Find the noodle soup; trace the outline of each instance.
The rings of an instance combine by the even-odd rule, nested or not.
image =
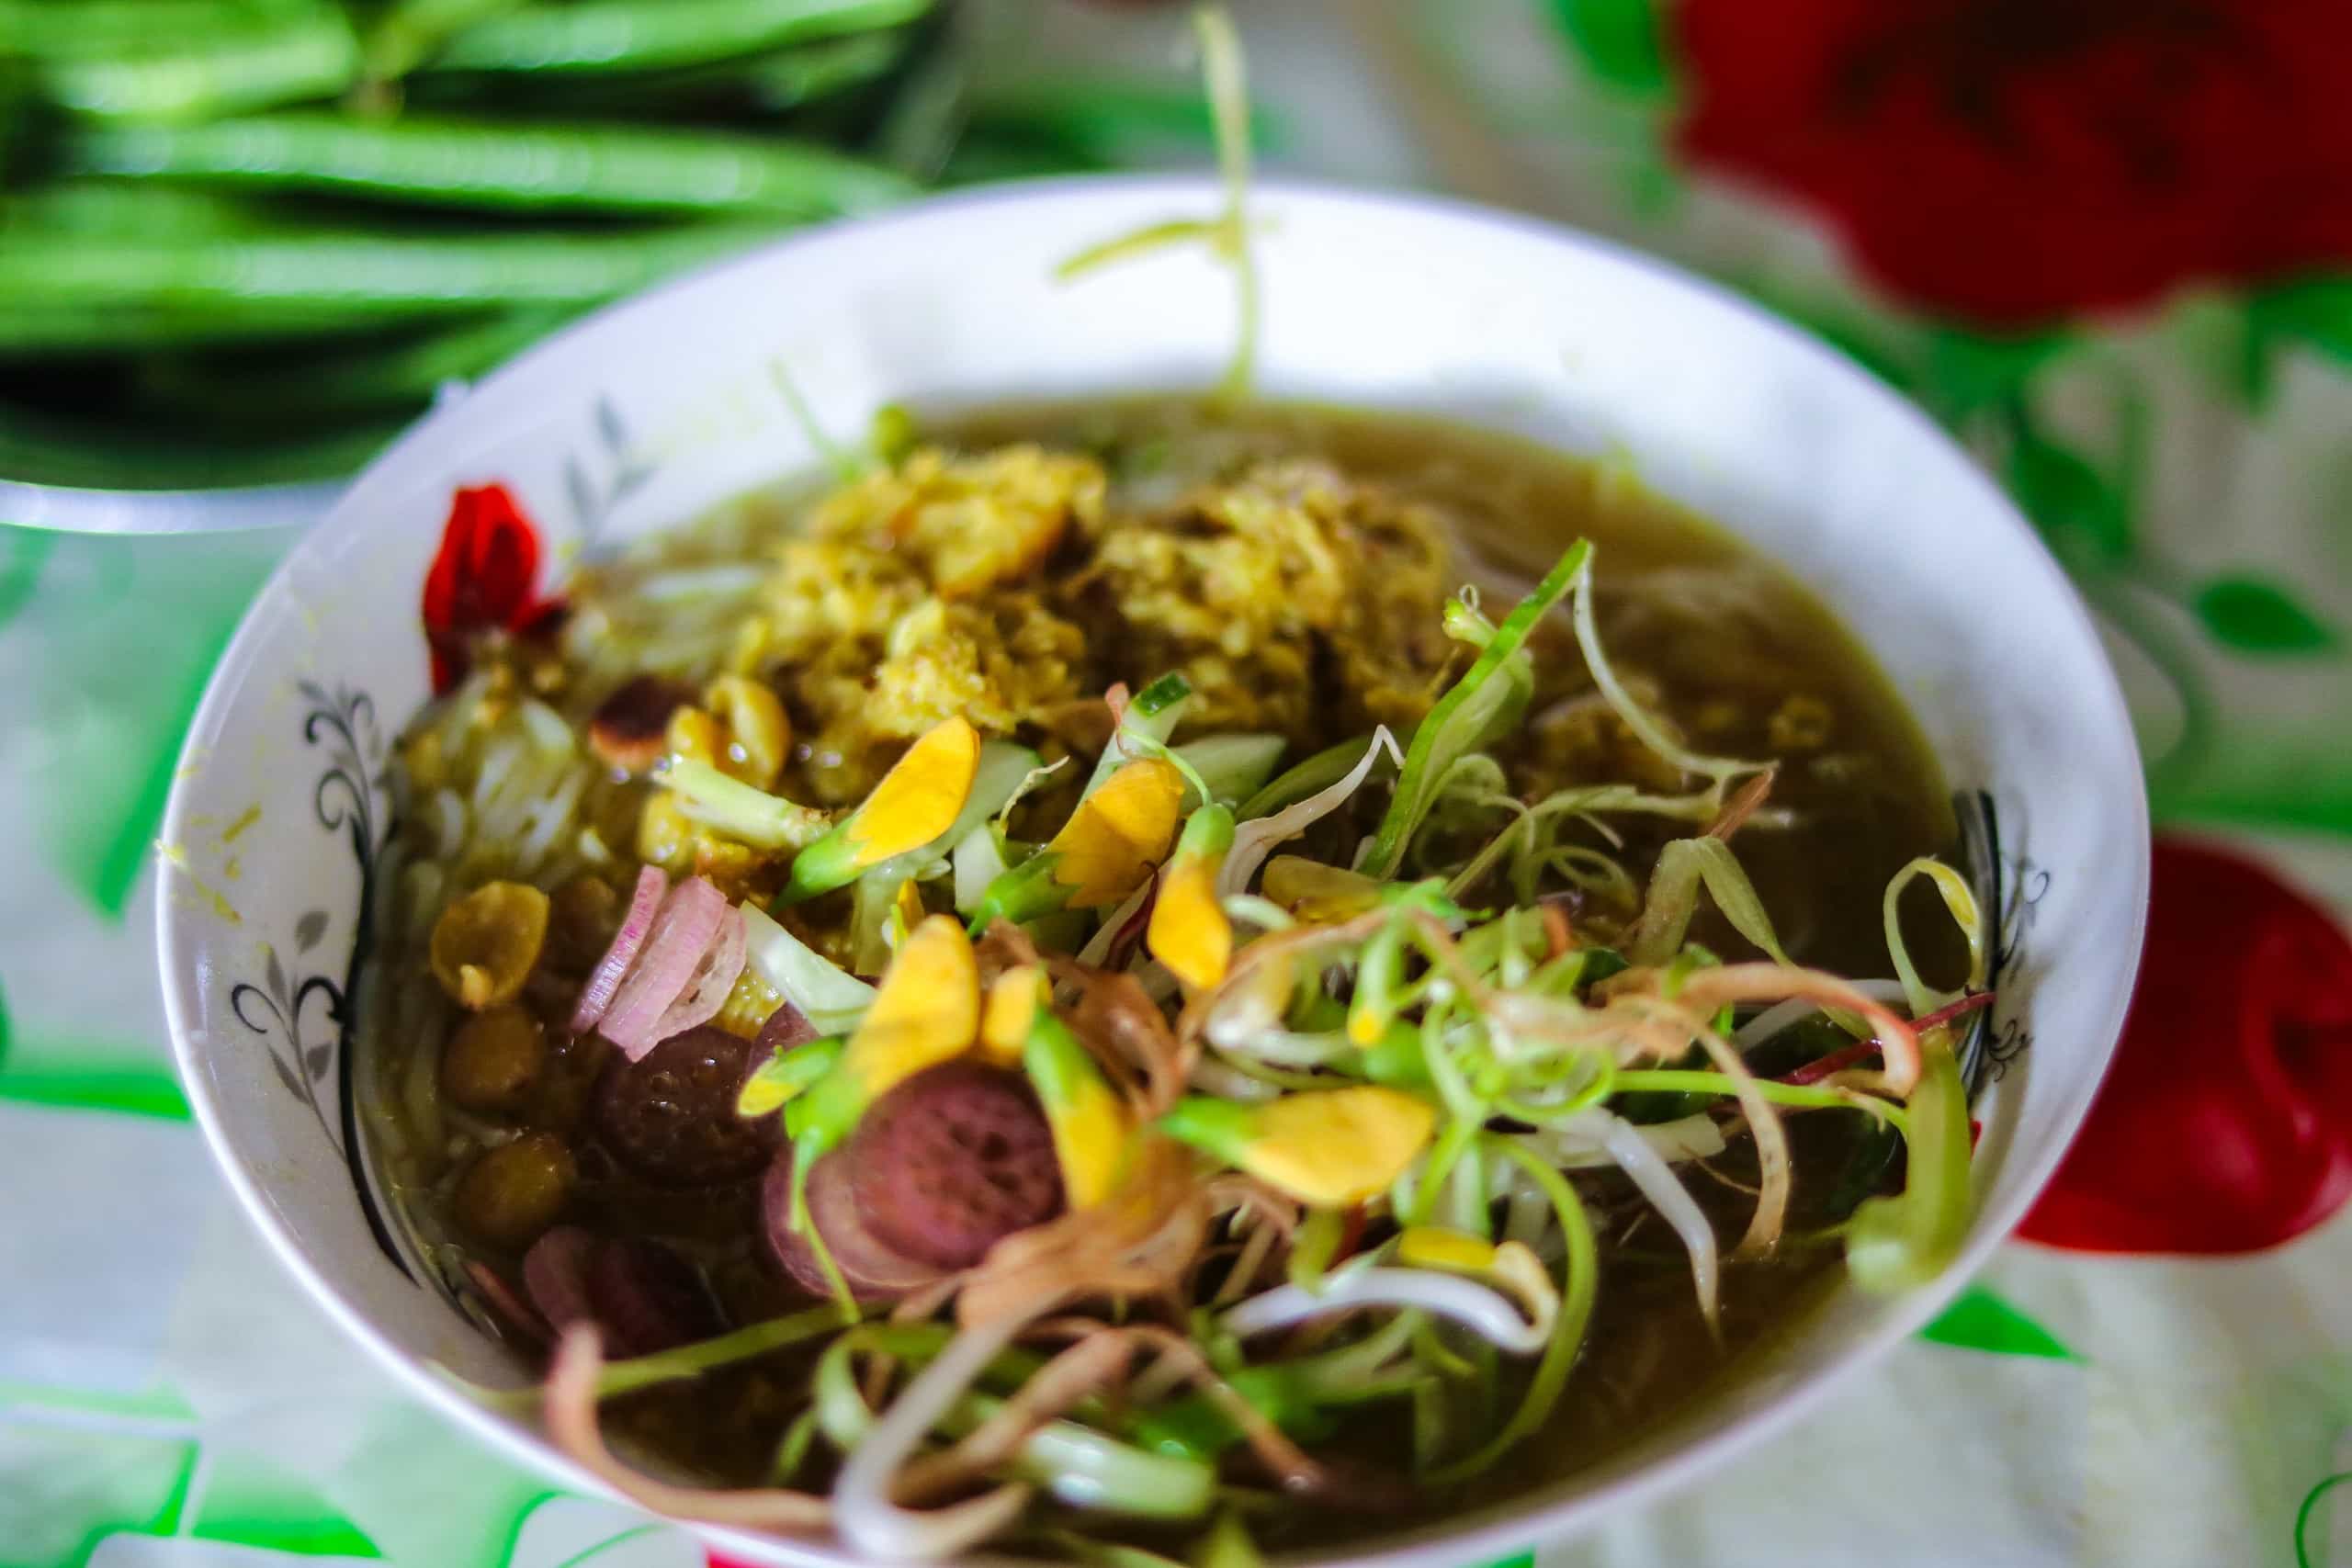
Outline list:
[[[1708,1390],[1842,1267],[1888,1287],[1936,1268],[1967,1218],[1967,1111],[1955,1051],[1984,991],[1972,888],[1943,863],[1957,832],[1934,761],[1871,663],[1813,599],[1770,563],[1611,470],[1459,426],[1326,409],[1146,400],[879,422],[872,460],[831,489],[754,494],[573,578],[560,620],[450,651],[454,685],[403,733],[364,1044],[379,1111],[370,1129],[402,1218],[469,1313],[549,1375],[552,1435],[617,1484],[673,1513],[841,1538],[894,1561],[993,1543],[1062,1555],[1116,1541],[1180,1555],[1211,1536],[1234,1551],[1358,1540],[1548,1480]]]

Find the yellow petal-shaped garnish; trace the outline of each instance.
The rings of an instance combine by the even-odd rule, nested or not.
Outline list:
[[[1397,1089],[1369,1085],[1289,1094],[1258,1108],[1253,1136],[1236,1163],[1289,1195],[1317,1206],[1346,1206],[1365,1201],[1388,1188],[1429,1140],[1437,1114],[1428,1102]]]
[[[1376,907],[1385,886],[1374,878],[1301,856],[1281,855],[1267,863],[1261,884],[1265,896],[1307,923],[1337,923]]]
[[[869,1101],[914,1075],[962,1054],[977,1040],[980,1005],[977,961],[962,926],[947,916],[930,916],[914,928],[885,974],[874,999],[852,1036],[841,1066],[865,1088]]]
[[[1114,905],[1129,896],[1167,853],[1174,839],[1186,786],[1180,770],[1161,758],[1144,758],[1125,764],[1078,807],[1049,846],[1059,855],[1052,873],[1057,882],[1073,890],[1069,907],[1082,909]]]
[[[913,878],[899,883],[892,902],[892,915],[900,932],[910,932],[926,916],[925,908]]]
[[[944,720],[915,740],[887,773],[844,827],[844,836],[853,850],[852,863],[859,871],[933,841],[952,826],[968,796],[977,769],[981,739],[971,724],[960,716]]]
[[[1458,1230],[1435,1226],[1413,1226],[1403,1231],[1397,1238],[1396,1261],[1410,1266],[1439,1269],[1477,1274],[1494,1267],[1497,1248],[1487,1240]]]
[[[1216,864],[1208,860],[1180,857],[1161,881],[1146,935],[1150,953],[1189,987],[1198,990],[1213,988],[1223,981],[1231,958],[1232,926],[1216,895]]]
[[[1126,1108],[1099,1077],[1088,1077],[1069,1087],[1062,1100],[1045,1105],[1064,1183],[1066,1200],[1072,1210],[1091,1207],[1113,1194],[1128,1149],[1132,1125]]]
[[[1001,974],[989,988],[980,1027],[979,1055],[995,1065],[1009,1067],[1018,1066],[1030,1036],[1036,1010],[1046,1002],[1046,976],[1038,965],[1020,964]]]

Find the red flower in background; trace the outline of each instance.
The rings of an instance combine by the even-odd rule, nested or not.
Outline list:
[[[2330,1218],[2352,1193],[2352,945],[2332,918],[2253,863],[2211,849],[2164,841],[2157,845],[2146,948],[2122,1041],[2087,1122],[2019,1235],[2054,1246],[2102,1252],[2243,1253],[2286,1242]]]
[[[537,533],[505,486],[494,484],[457,491],[437,553],[428,571],[423,593],[422,616],[431,654],[435,694],[444,694],[460,682],[469,667],[473,641],[487,632],[503,630],[524,636],[543,626],[561,607],[560,602],[537,600],[534,591],[540,551]]]
[[[1913,303],[1992,324],[2021,324],[2074,311],[2135,305],[2191,279],[2252,280],[2352,264],[2352,10],[2346,0],[1684,0],[1668,8],[1690,105],[1679,138],[1690,159],[1815,205],[1840,230],[1862,268]]]

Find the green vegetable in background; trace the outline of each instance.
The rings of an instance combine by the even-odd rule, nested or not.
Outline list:
[[[572,4],[533,4],[459,34],[433,63],[441,69],[601,73],[696,64],[775,48],[788,43],[904,23],[924,14],[928,0],[579,0]]]
[[[385,201],[521,211],[571,209],[619,214],[764,213],[807,218],[865,210],[915,195],[913,183],[884,168],[826,149],[770,138],[656,129],[550,125],[504,126],[490,120],[410,118],[380,125],[307,111],[184,127],[146,126],[95,130],[64,139],[60,162],[68,172],[143,179],[184,179],[239,189],[310,189]]]
[[[961,128],[959,40],[929,0],[0,0],[0,476],[107,487],[279,481],[343,474],[447,381],[475,377],[575,314],[802,221],[872,209],[913,197]]]

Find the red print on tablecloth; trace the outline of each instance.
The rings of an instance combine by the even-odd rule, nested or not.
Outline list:
[[[433,686],[436,694],[445,694],[462,679],[469,667],[472,643],[481,634],[498,629],[524,635],[543,626],[561,607],[559,601],[537,599],[535,590],[541,547],[537,532],[505,486],[496,483],[456,491],[440,545],[423,588],[422,615],[432,660]]]
[[[2076,311],[2136,305],[2194,279],[2249,280],[2331,268],[2352,260],[2352,97],[2343,70],[2352,48],[2352,6],[2340,0],[1687,0],[1668,7],[1690,107],[1678,133],[1692,160],[1806,201],[1839,227],[1862,267],[1913,303],[1990,324],[2024,324]]]
[[[2352,1194],[2352,943],[2328,914],[2250,862],[2207,847],[2163,841],[2156,846],[2148,941],[2122,1041],[2086,1125],[2019,1234],[2048,1245],[2100,1252],[2243,1253],[2280,1244],[2326,1221]]]

